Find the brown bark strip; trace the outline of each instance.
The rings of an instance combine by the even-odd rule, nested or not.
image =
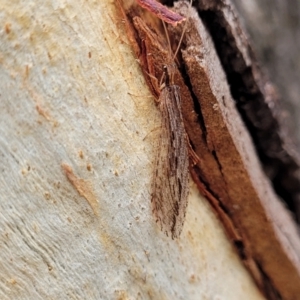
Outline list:
[[[252,48],[238,21],[230,0],[198,0],[194,2],[202,19],[204,20],[211,34],[231,88],[231,92],[237,104],[238,109],[253,139],[265,172],[270,179],[276,192],[287,205],[296,217],[298,224],[300,220],[300,160],[299,156],[296,152],[284,120],[285,111],[280,110],[279,106],[280,98],[274,87],[261,71],[258,65]]]

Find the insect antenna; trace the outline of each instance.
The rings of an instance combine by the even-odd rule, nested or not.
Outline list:
[[[183,38],[187,28],[187,19],[189,18],[193,0],[190,0],[189,5],[188,11],[187,18],[185,22],[183,30],[181,35],[175,52],[173,56],[172,54],[172,50],[171,43],[167,28],[165,21],[162,20],[163,25],[165,33],[166,39],[167,39],[170,57],[172,57],[172,61],[174,62],[172,65],[174,66],[175,63],[176,57],[180,48]],[[160,85],[162,88],[163,84],[162,86],[163,79],[165,79],[167,74],[168,74],[168,69],[165,65],[164,67],[164,71],[162,77],[160,81]],[[173,84],[173,80],[174,72],[171,72],[170,77],[171,77],[169,82],[172,82]],[[170,70],[171,69],[170,67],[172,66],[169,66]]]
[[[192,5],[193,0],[190,0],[189,5],[189,7],[187,17],[183,28],[182,33],[179,40],[176,50],[174,53],[173,57],[173,61],[175,61],[177,55],[179,50],[185,33],[187,29],[187,21],[190,15],[190,12]],[[171,44],[169,36],[166,25],[165,21],[162,21],[166,37],[168,43],[169,51],[170,55],[172,53]]]

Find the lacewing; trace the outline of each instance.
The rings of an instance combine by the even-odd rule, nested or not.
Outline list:
[[[189,153],[187,135],[184,126],[181,108],[181,99],[180,88],[171,81],[172,74],[168,66],[164,66],[165,80],[164,85],[161,90],[159,98],[159,106],[162,116],[162,127],[158,151],[156,156],[155,169],[153,180],[152,196],[151,200],[154,214],[158,223],[160,224],[161,228],[166,234],[170,233],[173,239],[179,237],[184,223],[186,211],[189,188]]]
[[[167,47],[159,42],[158,36],[148,27],[142,19],[138,17],[134,17],[133,22],[142,42],[142,67],[146,76],[151,78],[146,81],[152,85],[151,88],[158,97],[157,102],[161,112],[162,120],[160,136],[157,146],[152,184],[151,200],[153,213],[162,231],[171,236],[173,239],[179,237],[184,223],[189,191],[189,142],[184,125],[181,107],[181,96],[180,87],[174,83],[174,76],[177,68],[174,59],[174,55],[170,52],[171,46]],[[151,4],[151,9],[146,8],[153,12],[154,3],[158,2],[151,0],[138,0],[136,1]],[[154,71],[155,68],[160,70],[163,77],[159,86],[157,76],[159,72]],[[166,22],[165,14],[160,12],[154,14]],[[180,21],[176,21],[168,22],[173,25],[186,19],[176,13],[176,15],[181,17]],[[158,48],[155,52],[154,47]]]

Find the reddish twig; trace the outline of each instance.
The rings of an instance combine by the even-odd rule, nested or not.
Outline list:
[[[185,18],[179,14],[176,13],[171,10],[165,6],[155,0],[136,0],[139,5],[144,8],[156,15],[159,18],[167,23],[171,24],[171,25],[175,26],[185,20]]]

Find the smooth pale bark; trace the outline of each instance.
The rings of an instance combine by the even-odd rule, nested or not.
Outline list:
[[[0,211],[1,244],[0,259],[0,299],[235,299],[262,299],[247,271],[243,267],[206,200],[202,199],[190,180],[191,191],[185,225],[180,239],[174,241],[164,235],[155,224],[150,205],[150,182],[153,169],[154,147],[158,132],[159,114],[142,76],[139,67],[128,42],[122,17],[117,13],[114,1],[3,1],[0,5],[1,34],[0,55],[1,66],[0,71],[0,150],[1,164],[0,187],[1,194]]]

